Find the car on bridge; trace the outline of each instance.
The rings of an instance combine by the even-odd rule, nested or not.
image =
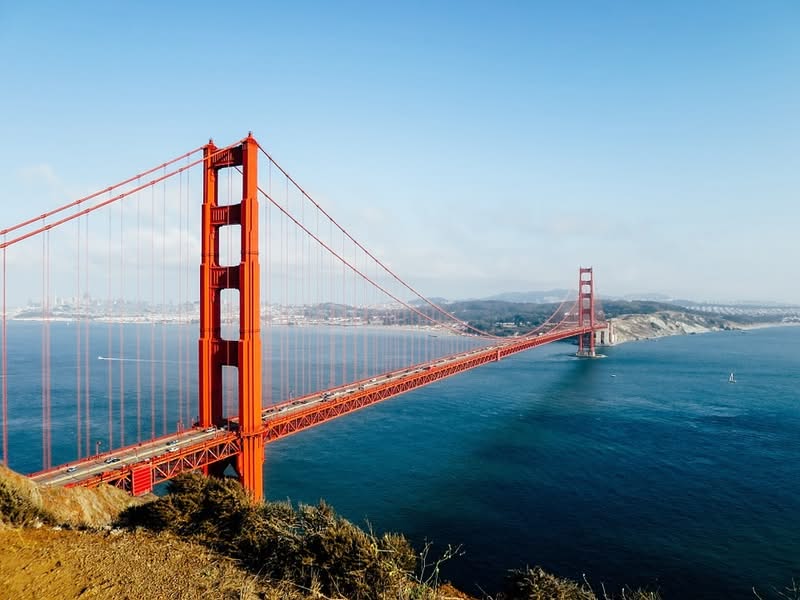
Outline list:
[[[120,462],[120,458],[116,457],[110,457],[103,461],[107,464],[110,464]]]

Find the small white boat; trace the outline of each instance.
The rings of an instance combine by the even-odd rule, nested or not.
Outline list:
[[[735,375],[734,372],[731,372],[728,381],[730,383],[736,383]]]

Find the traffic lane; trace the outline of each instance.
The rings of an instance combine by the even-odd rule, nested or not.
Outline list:
[[[55,484],[76,483],[82,480],[106,471],[118,469],[124,466],[141,462],[146,459],[151,459],[171,451],[177,452],[181,447],[215,437],[218,432],[198,431],[181,432],[181,434],[166,441],[160,440],[144,443],[140,446],[121,449],[104,456],[103,460],[95,460],[90,463],[82,463],[74,465],[75,471],[68,471],[73,467],[68,467],[60,471],[43,475],[33,478],[36,482],[50,485]],[[112,459],[119,459],[112,462],[106,462]]]

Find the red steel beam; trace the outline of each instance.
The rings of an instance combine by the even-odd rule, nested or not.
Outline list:
[[[87,487],[92,488],[104,483],[116,486],[129,492],[133,490],[132,481],[134,472],[146,466],[152,471],[152,486],[168,480],[184,472],[200,469],[208,465],[236,457],[241,451],[241,443],[238,434],[230,432],[220,432],[216,437],[193,444],[180,447],[174,452],[167,451],[149,460],[130,463],[118,468],[109,470],[80,481],[67,483],[64,487]]]
[[[549,333],[475,353],[461,359],[442,365],[429,364],[421,367],[422,372],[412,373],[366,390],[357,390],[343,398],[317,403],[305,409],[299,409],[283,415],[273,416],[267,415],[263,430],[265,444],[292,434],[326,422],[359,409],[477,367],[538,346],[591,332],[604,326],[596,325],[592,328],[583,328]]]
[[[334,419],[387,399],[535,347],[602,329],[606,324],[594,324],[593,326],[553,332],[530,338],[525,338],[473,353],[453,360],[445,358],[447,364],[440,364],[443,359],[410,367],[407,373],[398,378],[396,372],[376,377],[391,380],[371,385],[369,389],[357,389],[344,397],[322,402],[279,415],[264,411],[264,422],[259,432],[265,444]],[[120,468],[107,471],[78,482],[71,482],[65,487],[95,487],[102,483],[114,485],[129,492],[133,491],[133,473],[146,465],[151,471],[153,485],[169,480],[184,472],[201,469],[210,465],[241,456],[244,436],[241,431],[220,431],[212,438],[190,445],[180,446],[177,451],[163,453],[147,461],[127,464]],[[288,401],[276,407],[292,405]],[[359,386],[359,381],[350,386]],[[315,394],[307,399],[321,395]]]

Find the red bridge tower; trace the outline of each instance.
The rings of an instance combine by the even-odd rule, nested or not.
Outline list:
[[[594,330],[595,320],[594,292],[593,283],[593,272],[591,267],[587,268],[580,267],[579,272],[578,313],[578,328],[591,328],[589,332],[579,335],[579,347],[577,355],[581,357],[595,357],[595,334]]]
[[[261,393],[260,280],[258,249],[258,187],[257,172],[258,144],[250,134],[240,145],[221,151],[211,142],[204,148],[204,176],[202,218],[202,254],[200,270],[199,406],[199,422],[201,427],[222,426],[224,421],[222,398],[222,375],[224,365],[238,369],[238,431],[241,447],[235,466],[241,482],[256,501],[263,497],[263,478],[264,444],[261,435]],[[221,291],[225,289],[237,289],[239,293],[239,338],[228,340],[221,336]],[[222,168],[242,167],[242,199],[240,203],[220,206],[218,202],[218,173]],[[241,260],[238,265],[224,266],[220,264],[220,228],[239,225],[241,232]],[[217,475],[227,467],[226,462],[210,466]]]

